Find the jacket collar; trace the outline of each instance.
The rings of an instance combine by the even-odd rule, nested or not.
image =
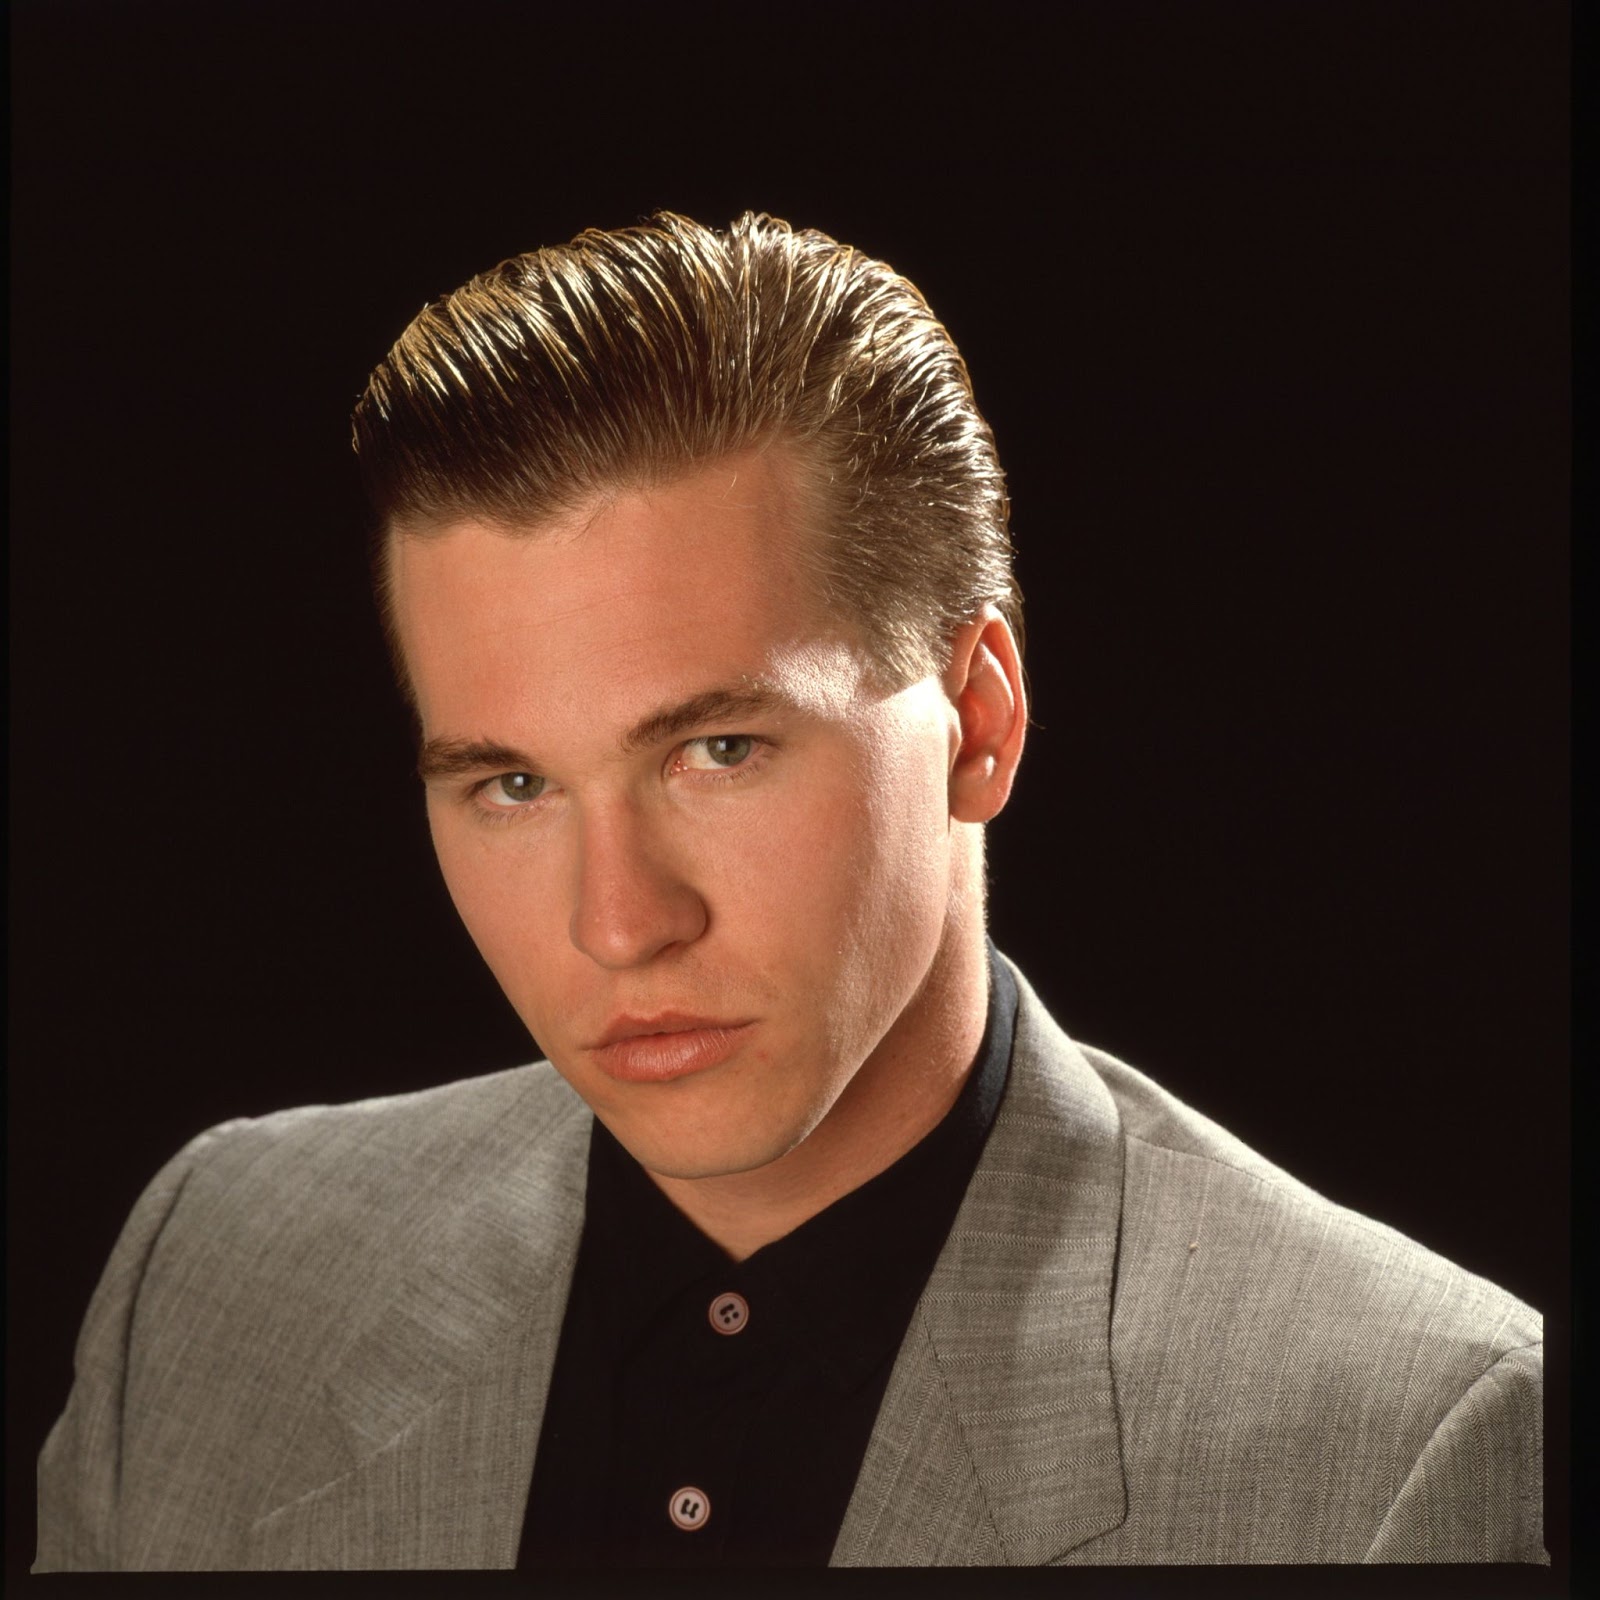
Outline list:
[[[1042,1564],[1123,1522],[1127,1501],[1110,1357],[1112,1295],[1122,1199],[1122,1146],[1119,1116],[1108,1090],[1018,973],[1020,1001],[1010,1083],[982,1158],[903,1344],[832,1560],[835,1565]]]

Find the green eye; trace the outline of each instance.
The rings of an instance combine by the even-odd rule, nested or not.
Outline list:
[[[683,746],[677,761],[680,770],[708,772],[742,768],[757,755],[762,742],[757,735],[717,735],[693,739]]]
[[[487,799],[496,806],[513,807],[537,798],[542,791],[545,781],[542,777],[528,773],[519,772],[502,774],[489,781],[484,791]]]
[[[726,767],[735,766],[749,758],[754,746],[754,738],[744,735],[708,737],[704,742],[707,754],[714,764]]]

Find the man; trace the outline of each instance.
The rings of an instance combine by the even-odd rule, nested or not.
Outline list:
[[[507,262],[421,313],[374,375],[355,415],[356,446],[380,522],[379,592],[402,678],[417,713],[429,818],[442,870],[465,925],[549,1062],[412,1095],[224,1125],[189,1145],[142,1197],[88,1313],[72,1399],[42,1458],[40,1566],[144,1568],[1540,1560],[1540,1319],[1525,1306],[1390,1231],[1325,1202],[1126,1066],[1068,1040],[984,935],[983,828],[1005,805],[1023,747],[1026,707],[1002,475],[957,351],[909,283],[827,238],[749,215],[721,234],[670,215]]]

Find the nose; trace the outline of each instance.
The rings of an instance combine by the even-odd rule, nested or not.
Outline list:
[[[654,837],[648,821],[631,808],[620,805],[602,815],[590,815],[579,821],[576,893],[570,925],[571,943],[604,968],[625,969],[644,964],[674,945],[690,943],[700,936],[707,924],[706,904],[682,871],[676,869],[662,840]]]

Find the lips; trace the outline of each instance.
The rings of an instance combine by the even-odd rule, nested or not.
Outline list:
[[[705,1018],[678,1013],[666,1013],[650,1018],[623,1016],[614,1020],[589,1051],[601,1071],[618,1081],[644,1083],[665,1082],[709,1069],[727,1060],[738,1048],[753,1025],[752,1021]]]

